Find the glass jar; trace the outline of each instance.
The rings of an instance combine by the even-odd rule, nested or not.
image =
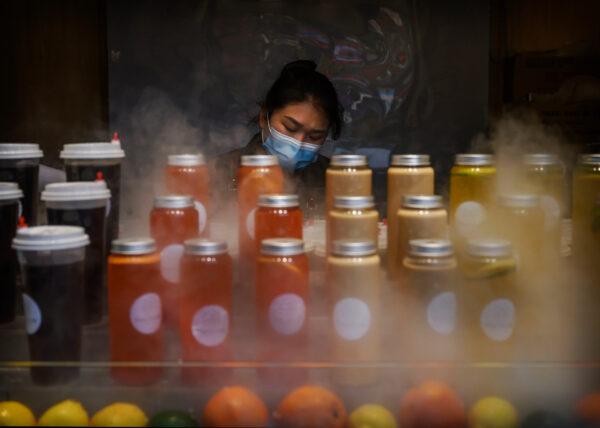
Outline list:
[[[573,173],[573,185],[572,192],[573,196],[572,217],[573,239],[573,255],[576,263],[587,271],[593,274],[594,278],[600,278],[600,270],[597,266],[600,255],[600,224],[594,221],[597,210],[596,206],[600,193],[600,154],[580,155],[576,168]]]
[[[299,199],[297,195],[285,194],[268,194],[259,196],[258,207],[255,218],[255,239],[257,247],[257,251],[260,251],[260,244],[264,239],[273,238],[291,238],[302,239],[303,235],[303,214],[299,206]]]
[[[329,212],[327,234],[327,248],[329,253],[333,241],[340,240],[349,240],[378,242],[378,221],[379,217],[378,213],[374,208],[374,201],[373,196],[336,196],[334,199],[334,209]]]
[[[334,208],[334,200],[335,196],[370,196],[372,193],[372,170],[369,168],[366,156],[360,155],[347,154],[343,155],[334,155],[326,172],[326,211],[327,213]]]
[[[16,313],[17,293],[18,289],[17,284],[17,272],[18,266],[16,253],[11,245],[16,233],[18,221],[21,209],[21,201],[23,194],[17,183],[0,182],[0,324],[12,322],[15,318]]]

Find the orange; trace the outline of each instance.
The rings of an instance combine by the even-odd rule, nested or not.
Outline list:
[[[466,416],[463,402],[453,389],[441,382],[433,381],[428,381],[415,388],[410,389],[402,399],[400,410],[400,426],[403,428],[462,428],[466,427]]]
[[[277,409],[274,413],[275,426],[289,428],[342,428],[346,425],[347,415],[343,402],[336,394],[325,388],[317,386],[307,385],[298,388],[289,393],[280,403]]]
[[[247,388],[240,386],[223,387],[209,400],[204,409],[203,416],[203,425],[219,427],[244,426],[263,427],[268,424],[268,411],[266,406],[262,400],[255,394]]]
[[[576,413],[577,417],[586,422],[592,423],[596,423],[600,422],[600,393],[593,393],[587,395],[580,400],[578,402],[576,406]]]

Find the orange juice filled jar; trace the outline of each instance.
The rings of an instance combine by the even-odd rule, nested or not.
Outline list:
[[[397,259],[397,213],[402,204],[402,199],[404,195],[432,195],[434,191],[434,171],[430,164],[430,155],[405,154],[403,155],[393,155],[387,174],[387,257],[388,275],[392,278],[397,277],[398,272]]]
[[[373,196],[335,196],[334,201],[334,209],[329,212],[329,225],[327,229],[327,248],[329,253],[333,241],[340,240],[349,240],[378,242],[378,222],[379,216],[374,207],[374,200]]]
[[[450,190],[449,217],[455,232],[459,238],[468,238],[476,236],[488,219],[490,204],[495,201],[495,187],[496,169],[493,154],[457,154],[455,160],[455,164],[451,171],[450,180]]]
[[[165,170],[165,184],[168,193],[172,194],[189,195],[193,197],[199,220],[198,227],[198,232],[201,236],[205,234],[207,230],[210,192],[210,178],[204,155],[200,154],[184,154],[180,155],[168,155],[168,164]]]
[[[297,195],[287,194],[267,194],[259,196],[258,205],[258,209],[255,215],[255,239],[258,253],[260,250],[260,244],[264,239],[273,238],[293,238],[302,239],[303,235],[303,214],[299,207],[299,199]]]
[[[160,253],[160,271],[164,285],[162,298],[166,320],[170,326],[177,322],[177,288],[180,278],[180,263],[184,250],[184,241],[198,236],[198,214],[194,207],[192,196],[175,195],[155,196],[154,207],[150,214],[150,231]]]
[[[308,354],[308,333],[307,322],[309,294],[309,267],[302,240],[289,238],[275,238],[262,241],[260,254],[257,265],[256,288],[256,298],[258,345],[258,359],[264,361],[305,361]],[[287,383],[304,381],[307,374],[296,369],[267,369],[258,373],[268,380]]]
[[[226,242],[201,239],[193,239],[185,242],[185,252],[182,262],[182,275],[179,299],[179,323],[183,360],[188,362],[201,361],[223,361],[231,359],[232,286],[232,260],[228,253]],[[205,381],[225,376],[224,372],[199,368],[186,368],[182,371],[183,379],[190,382]]]
[[[327,213],[334,208],[334,196],[370,196],[372,193],[372,172],[368,165],[366,156],[362,155],[344,154],[346,155],[334,155],[326,172],[326,209]]]
[[[111,361],[118,363],[131,362],[161,362],[164,356],[164,350],[161,297],[160,257],[156,250],[155,240],[148,238],[122,239],[113,241],[108,263],[109,326],[110,338]],[[162,373],[161,367],[112,367],[112,376],[120,382],[135,385],[144,385],[157,381]]]
[[[258,202],[260,194],[269,194],[282,193],[284,185],[284,177],[276,156],[266,155],[246,155],[241,157],[241,164],[237,176],[239,224],[239,251],[240,269],[246,276],[254,274],[255,260],[257,255],[255,239],[255,215],[258,208]]]
[[[331,351],[334,361],[340,363],[361,363],[379,361],[381,356],[380,341],[381,334],[379,322],[381,302],[380,279],[380,262],[375,241],[337,240],[332,242],[331,253],[327,260],[327,284],[329,288],[331,313],[332,333]],[[340,368],[333,371],[335,383],[355,385],[375,382],[377,380],[375,371],[368,369]]]

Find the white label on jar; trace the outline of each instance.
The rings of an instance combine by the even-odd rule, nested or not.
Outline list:
[[[206,209],[202,203],[200,201],[196,200],[194,203],[195,208],[198,214],[198,227],[199,233],[202,233],[206,227],[207,221],[207,213]]]
[[[213,347],[219,345],[224,341],[228,334],[229,326],[229,319],[228,312],[222,306],[216,305],[207,305],[196,311],[192,319],[191,328],[192,334],[197,341],[202,345],[209,347]]]
[[[108,218],[111,210],[111,199],[109,198],[108,197],[107,202],[105,208],[105,217]]]
[[[369,308],[367,304],[361,300],[356,298],[344,298],[336,303],[333,316],[335,330],[339,336],[346,340],[351,341],[359,340],[366,335],[370,327],[371,321],[371,316]]]
[[[184,251],[184,246],[180,244],[172,244],[164,248],[161,253],[161,274],[164,279],[172,283],[178,283],[180,278],[180,261]]]
[[[436,332],[442,335],[448,335],[454,331],[456,322],[456,295],[452,292],[443,292],[434,297],[429,304],[427,308],[427,320],[430,327]]]
[[[544,219],[545,217],[544,225],[546,230],[551,229],[557,226],[560,220],[561,213],[561,209],[559,203],[553,197],[549,196],[542,196],[540,199],[540,205],[544,213]]]
[[[130,319],[132,326],[140,333],[148,335],[157,332],[160,327],[162,319],[161,301],[159,295],[155,293],[145,293],[135,300],[130,309]]]
[[[455,211],[455,223],[460,234],[469,234],[476,230],[484,221],[486,217],[486,210],[480,203],[473,201],[468,201],[460,204]]]
[[[269,309],[269,320],[272,327],[277,333],[284,335],[292,335],[300,331],[304,323],[306,310],[304,300],[298,295],[291,293],[285,293],[276,297],[271,303]]]
[[[481,314],[480,320],[481,326],[485,334],[491,339],[495,341],[504,341],[511,337],[513,332],[515,321],[515,306],[511,301],[505,298],[499,298],[501,299],[496,299],[486,305]]]
[[[22,293],[25,317],[25,322],[26,330],[29,335],[35,334],[39,329],[41,325],[42,321],[42,316],[41,311],[37,303],[28,294]]]
[[[249,236],[253,239],[255,239],[255,216],[257,209],[256,207],[249,212],[247,217],[246,220],[246,229]]]

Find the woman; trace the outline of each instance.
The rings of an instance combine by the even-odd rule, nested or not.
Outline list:
[[[278,78],[266,94],[257,121],[260,129],[245,147],[227,153],[218,158],[216,165],[216,173],[226,173],[225,182],[234,184],[230,189],[235,187],[235,176],[242,155],[267,154],[276,155],[287,177],[287,191],[296,192],[300,195],[302,206],[306,208],[323,197],[325,181],[325,171],[330,160],[318,153],[329,134],[334,140],[339,137],[342,126],[342,109],[334,87],[327,77],[316,71],[316,65],[313,61],[299,60],[286,65]]]

